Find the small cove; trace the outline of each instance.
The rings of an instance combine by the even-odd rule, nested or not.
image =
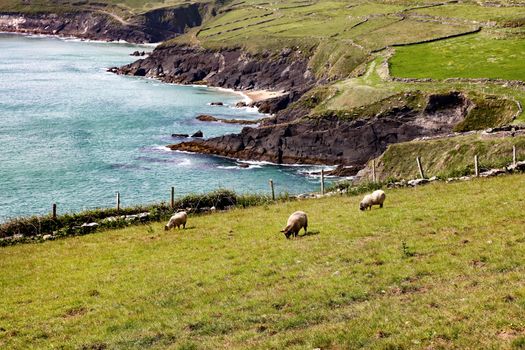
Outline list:
[[[152,47],[138,47],[133,45],[62,40],[57,38],[0,34],[0,194],[0,222],[19,216],[41,215],[49,212],[52,203],[57,203],[60,213],[113,206],[116,191],[120,191],[123,206],[168,201],[171,186],[175,186],[177,196],[192,193],[202,193],[224,187],[240,192],[268,192],[268,180],[273,178],[277,192],[299,193],[318,190],[318,180],[304,173],[319,167],[278,166],[264,163],[252,162],[249,168],[240,168],[235,160],[169,151],[164,146],[178,141],[170,136],[174,133],[192,133],[201,129],[206,138],[241,131],[242,125],[202,122],[194,119],[200,114],[210,114],[219,118],[234,119],[258,119],[264,116],[251,109],[238,109],[232,107],[244,97],[234,92],[195,86],[176,86],[142,78],[119,76],[106,72],[106,67],[123,65],[134,60],[129,54],[137,49],[151,51]],[[213,101],[222,101],[226,106],[209,106]]]

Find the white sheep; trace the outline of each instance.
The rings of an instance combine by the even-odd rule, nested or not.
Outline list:
[[[381,209],[385,200],[386,196],[385,192],[381,190],[377,190],[370,194],[366,195],[360,203],[360,210],[364,210],[369,209],[371,210],[373,205],[378,205]]]
[[[181,225],[185,230],[185,226],[187,221],[187,213],[184,211],[175,214],[171,217],[168,223],[165,227],[166,232],[167,231],[175,227],[180,228]]]
[[[301,228],[304,228],[304,232],[307,233],[308,220],[306,213],[300,211],[296,211],[288,218],[287,225],[282,231],[288,239],[292,234],[296,238]]]

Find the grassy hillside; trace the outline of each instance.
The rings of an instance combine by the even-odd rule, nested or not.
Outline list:
[[[518,161],[525,160],[525,136],[505,137],[492,137],[475,134],[470,135],[422,141],[414,141],[389,145],[387,149],[376,161],[376,173],[378,180],[384,181],[390,178],[399,179],[414,179],[419,177],[419,173],[415,159],[417,155],[421,157],[425,172],[427,177],[438,176],[445,178],[474,174],[474,156],[479,155],[479,165],[482,170],[506,166],[512,162],[512,147],[516,145]]]
[[[358,211],[359,197],[337,197],[280,204],[190,218],[188,230],[164,232],[161,224],[129,228],[50,242],[1,248],[0,264],[0,347],[12,349],[41,348],[125,349],[284,349],[344,349],[361,348],[380,349],[523,348],[525,343],[523,265],[525,250],[523,231],[523,198],[516,195],[516,189],[525,186],[525,175],[452,184],[435,184],[420,188],[387,191],[386,208],[363,212]],[[309,213],[311,234],[294,240],[287,240],[278,232],[291,212],[300,209]]]

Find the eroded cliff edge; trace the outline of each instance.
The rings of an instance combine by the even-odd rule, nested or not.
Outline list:
[[[206,140],[197,140],[170,145],[170,149],[218,155],[247,160],[251,159],[262,160],[277,163],[287,163],[349,165],[358,169],[368,161],[384,152],[389,144],[408,141],[418,138],[450,133],[459,122],[463,121],[473,107],[473,103],[459,92],[443,95],[407,94],[395,97],[402,101],[399,105],[374,115],[369,115],[365,112],[358,118],[350,118],[335,114],[318,116],[309,115],[286,121],[293,109],[299,115],[307,112],[296,105],[277,114],[276,118],[257,128],[245,127],[240,134],[232,134]]]
[[[203,48],[199,46],[179,45],[174,44],[157,47],[150,56],[115,70],[119,74],[150,77],[169,83],[190,84],[204,84],[212,86],[240,90],[261,90],[265,89],[285,92],[281,97],[265,101],[258,105],[262,112],[269,113],[274,113],[287,107],[291,102],[295,101],[319,82],[311,71],[308,65],[308,59],[301,52],[290,49],[284,49],[277,53],[273,53],[268,51],[256,54],[251,54],[239,48],[220,49],[216,50]]]
[[[155,43],[170,39],[184,33],[189,28],[199,26],[208,12],[213,11],[209,4],[194,3],[173,7],[161,8],[140,14],[121,17],[109,11],[106,11],[104,7],[57,13],[51,12],[38,12],[34,13],[8,12],[0,13],[0,31],[30,34],[38,34],[68,36],[84,39],[108,41],[117,41],[122,40],[132,43]]]

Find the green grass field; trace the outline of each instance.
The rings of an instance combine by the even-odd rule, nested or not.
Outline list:
[[[390,61],[392,75],[398,77],[443,79],[450,78],[488,78],[525,81],[525,65],[523,61],[525,54],[525,42],[522,37],[498,39],[485,35],[472,35],[443,41],[397,48],[396,53]]]
[[[0,348],[13,349],[41,348],[116,349],[314,349],[490,349],[521,349],[525,344],[525,297],[523,257],[525,253],[523,198],[516,189],[525,187],[525,175],[452,184],[435,184],[415,189],[387,190],[386,208],[363,212],[358,211],[359,197],[335,197],[286,203],[189,218],[188,230],[165,232],[161,223],[36,244],[19,245],[0,249]],[[291,212],[301,209],[309,213],[310,235],[287,241],[279,231]]]

